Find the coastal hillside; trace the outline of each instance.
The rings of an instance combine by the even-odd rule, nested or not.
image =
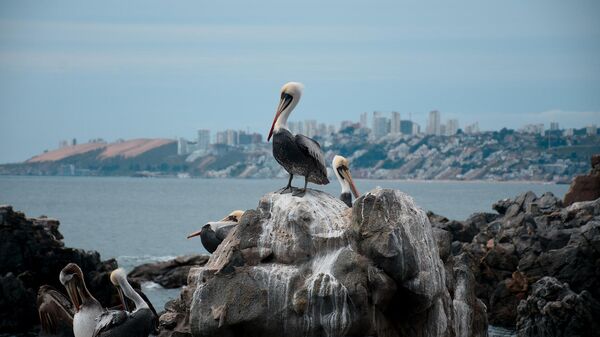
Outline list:
[[[498,131],[471,134],[461,133],[452,136],[418,135],[391,135],[375,141],[370,138],[370,134],[363,129],[350,126],[337,132],[314,137],[321,145],[328,164],[337,153],[349,159],[354,177],[377,179],[460,180],[490,180],[503,181],[520,180],[558,182],[570,182],[573,177],[586,172],[592,155],[600,152],[600,136],[581,133],[569,136],[548,132],[544,135],[505,129]],[[277,164],[272,155],[271,144],[260,142],[240,145],[210,144],[205,148],[183,153],[181,144],[174,140],[162,139],[136,139],[108,144],[104,142],[81,144],[65,147],[38,155],[22,163],[0,165],[0,174],[19,175],[176,176],[186,176],[210,178],[270,178],[287,176],[283,168]]]

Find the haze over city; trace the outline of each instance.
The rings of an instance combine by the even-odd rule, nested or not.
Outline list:
[[[481,129],[520,128],[526,124],[558,122],[562,128],[579,128],[600,122],[600,25],[596,17],[600,7],[595,1],[565,1],[503,2],[497,5],[471,1],[452,3],[380,2],[376,5],[344,2],[260,3],[180,3],[177,7],[165,2],[132,1],[126,4],[114,1],[84,5],[76,0],[41,3],[22,1],[0,4],[0,143],[0,163],[21,161],[54,147],[63,139],[76,138],[80,141],[101,137],[107,139],[146,137],[193,137],[197,129],[246,129],[266,135],[276,107],[280,85],[291,80],[305,83],[304,97],[291,120],[310,120],[337,125],[344,120],[358,120],[361,113],[397,111],[424,127],[430,110],[439,110],[445,118],[459,119],[461,127],[478,121]]]

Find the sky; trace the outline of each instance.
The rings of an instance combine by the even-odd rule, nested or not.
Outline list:
[[[111,1],[4,1],[0,1],[0,163],[23,161],[47,149],[56,149],[60,140],[76,138],[80,143],[96,137],[110,140],[149,137],[194,137],[196,129],[243,129],[268,134],[282,84],[292,80],[305,84],[304,96],[289,120],[315,119],[326,124],[359,119],[360,112],[397,111],[424,126],[429,110],[441,110],[442,120],[458,117],[461,127],[477,121],[482,129],[517,128],[527,123],[559,122],[561,127],[579,127],[600,122],[600,2],[592,0],[422,1]]]

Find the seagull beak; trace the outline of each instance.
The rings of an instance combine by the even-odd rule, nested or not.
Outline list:
[[[187,236],[187,239],[189,239],[200,235],[202,231],[203,230],[199,230],[197,231],[192,233]]]
[[[350,172],[348,168],[343,168],[340,173],[345,180],[348,181],[349,184],[352,192],[354,194],[355,198],[359,198],[359,194],[351,176]]]
[[[283,93],[280,100],[275,117],[272,124],[267,140],[269,142],[273,134],[274,128],[275,125],[282,112],[289,106],[293,98],[290,94]]]

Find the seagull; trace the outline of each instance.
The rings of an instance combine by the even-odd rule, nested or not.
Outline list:
[[[304,189],[300,189],[292,193],[292,195],[302,197],[305,193],[308,182],[323,185],[329,184],[324,156],[319,144],[314,140],[301,134],[293,135],[287,127],[287,120],[292,111],[298,103],[302,94],[303,85],[296,82],[289,82],[284,85],[281,90],[281,97],[271,129],[268,136],[268,141],[273,137],[273,154],[276,160],[289,174],[289,180],[287,186],[280,191],[281,194],[292,192],[293,188],[291,184],[294,175],[300,175],[305,177]]]
[[[73,307],[67,298],[61,293],[49,285],[43,285],[38,289],[37,302],[38,310],[41,326],[40,336],[47,337],[53,336],[56,337],[73,337],[73,318],[74,312]]]
[[[188,239],[200,235],[202,244],[209,253],[213,253],[224,239],[226,238],[229,233],[238,223],[244,211],[240,210],[236,210],[231,213],[220,221],[213,222],[209,222],[203,226],[201,230],[194,232],[187,236]]]
[[[86,286],[82,271],[77,264],[70,263],[61,270],[59,277],[60,282],[66,289],[69,297],[75,308],[75,313],[73,317],[73,332],[75,337],[93,337],[94,330],[96,325],[96,318],[104,312],[104,309],[98,300],[95,299],[89,291]]]
[[[146,302],[133,288],[127,280],[127,276],[123,268],[118,268],[111,273],[110,280],[117,289],[125,310],[107,310],[98,317],[94,332],[93,337],[147,337],[152,333],[156,333],[156,326],[157,318],[155,313]],[[133,301],[135,308],[130,313],[125,297]]]
[[[348,160],[344,156],[336,155],[332,162],[332,166],[335,174],[341,186],[341,193],[340,198],[348,207],[352,207],[352,194],[354,194],[355,198],[359,198],[359,194],[357,190],[353,181],[350,173]]]

